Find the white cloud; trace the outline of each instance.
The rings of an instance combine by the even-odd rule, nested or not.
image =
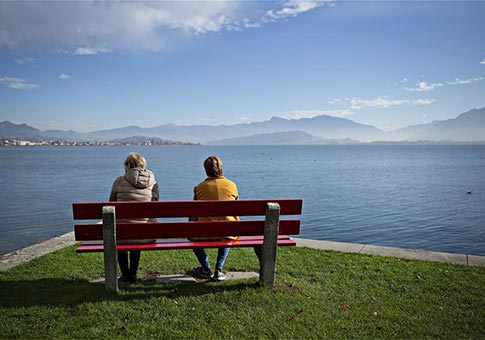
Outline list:
[[[408,79],[404,77],[405,78],[403,78],[398,82],[403,83],[409,82],[408,81]]]
[[[237,118],[236,124],[240,124],[249,123],[251,122],[250,117],[246,116],[241,116]]]
[[[105,48],[91,47],[79,47],[77,48],[76,48],[73,54],[76,55],[96,55],[99,53],[105,53],[109,52],[109,50]]]
[[[328,103],[332,105],[344,104],[347,103],[347,100],[338,98],[335,98],[328,101]]]
[[[270,21],[274,21],[285,18],[297,16],[298,14],[306,12],[322,6],[327,3],[333,3],[333,1],[309,1],[301,0],[303,1],[295,0],[290,0],[283,4],[283,8],[279,10],[268,10],[264,16],[263,21],[269,20]]]
[[[31,83],[28,82],[28,79],[23,78],[11,77],[3,77],[5,78],[0,78],[0,84],[2,84],[8,87],[9,88],[19,90],[27,90],[39,88],[39,85]]]
[[[134,1],[63,1],[13,2],[0,1],[0,46],[18,49],[36,47],[65,50],[81,55],[93,54],[109,50],[124,49],[137,49],[158,50],[167,46],[171,40],[186,36],[229,29],[236,11],[239,7],[239,3],[231,1],[152,1],[148,2]]]
[[[34,62],[34,59],[29,57],[18,57],[20,58],[15,58],[14,61],[18,64],[29,64]]]
[[[481,60],[480,63],[480,64],[485,65],[485,58]]]
[[[409,100],[402,99],[400,100],[396,100],[388,99],[388,97],[382,96],[375,99],[370,99],[372,100],[360,98],[359,97],[347,98],[346,100],[350,105],[351,109],[358,110],[368,107],[377,108],[386,108],[392,106],[396,106],[404,104],[409,102]]]
[[[447,81],[447,84],[450,85],[463,85],[472,83],[477,82],[483,80],[483,77],[478,77],[476,78],[472,78],[464,80],[457,78],[453,81]]]
[[[422,81],[424,82],[419,82],[415,85],[418,87],[414,88],[405,88],[405,90],[410,91],[422,92],[426,92],[434,90],[436,88],[444,86],[444,84],[442,83],[430,83],[426,82]]]
[[[170,47],[180,41],[194,36],[214,32],[238,30],[249,28],[257,28],[268,22],[272,22],[313,10],[329,2],[326,1],[286,1],[282,6],[280,2],[251,2],[228,0],[216,1],[42,1],[27,2],[19,1],[0,1],[0,46],[16,50],[37,48],[79,55],[92,55],[104,52],[119,50],[159,50]]]
[[[344,112],[347,111],[351,114],[355,113],[350,110],[360,110],[366,108],[387,108],[393,106],[399,106],[404,104],[423,105],[429,105],[435,102],[435,99],[418,99],[414,100],[402,99],[391,99],[385,96],[380,96],[374,99],[366,99],[358,97],[339,99],[339,98],[329,101],[329,103],[333,104],[350,105],[350,109],[344,110],[340,110]]]
[[[350,110],[346,109],[341,110],[331,110],[327,111],[321,110],[296,110],[290,111],[282,115],[281,114],[281,118],[292,119],[311,118],[322,115],[326,115],[335,117],[339,117],[348,116],[354,114],[354,112]]]
[[[62,73],[64,74],[60,74],[58,77],[59,80],[69,80],[70,78],[70,76],[66,74]]]
[[[413,100],[413,105],[429,105],[435,102],[437,100],[433,99],[416,99],[418,100]]]
[[[243,24],[245,28],[257,28],[261,27],[261,23],[257,22],[253,23],[250,22],[252,21],[248,18],[244,18],[243,20]]]
[[[411,105],[417,106],[430,105],[437,101],[434,99],[393,99],[386,96],[380,96],[374,99],[367,99],[359,97],[345,98],[338,98],[330,100],[328,104],[338,104],[342,106],[350,106],[346,109],[337,110],[334,112],[341,112],[341,115],[334,115],[337,116],[342,116],[352,114],[354,114],[358,111],[367,108],[379,109],[383,109],[388,108],[392,106]]]
[[[426,92],[431,91],[439,87],[442,87],[448,85],[463,85],[472,83],[480,81],[484,79],[483,77],[479,77],[475,78],[471,78],[463,80],[456,78],[452,81],[448,81],[444,83],[437,83],[419,82],[416,84],[417,88],[407,88],[406,86],[405,90],[409,91],[420,92]]]

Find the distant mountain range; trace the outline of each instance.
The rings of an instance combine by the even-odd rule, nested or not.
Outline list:
[[[288,119],[274,117],[266,121],[241,124],[212,126],[204,125],[180,126],[168,124],[150,128],[144,128],[135,126],[81,133],[71,130],[67,131],[53,130],[41,131],[25,124],[19,125],[6,121],[0,123],[0,138],[19,138],[35,140],[94,141],[100,142],[130,138],[134,136],[156,138],[165,140],[196,143],[228,145],[253,145],[290,144],[345,144],[362,142],[385,141],[425,141],[485,142],[485,107],[460,114],[456,118],[419,125],[410,126],[402,129],[385,132],[373,126],[357,123],[349,119],[340,118],[323,115],[312,118]]]
[[[412,126],[394,131],[388,133],[391,139],[396,140],[435,140],[470,141],[485,141],[485,107],[480,109],[473,109],[465,113],[460,114],[456,118],[442,121],[436,121],[426,124]]]
[[[262,134],[258,134],[247,137],[241,137],[231,138],[208,142],[209,145],[313,145],[336,144],[356,144],[360,142],[349,139],[326,139],[314,136],[302,131],[289,131],[287,132],[281,132]]]

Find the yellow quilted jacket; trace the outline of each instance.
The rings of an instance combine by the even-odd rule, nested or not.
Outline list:
[[[208,177],[194,188],[194,200],[236,200],[239,198],[236,184],[223,176],[216,177]],[[203,221],[228,221],[239,220],[239,216],[212,216],[210,217],[200,217],[196,220]],[[208,238],[191,238],[191,240],[208,240]],[[237,239],[237,237],[228,236],[224,239]],[[211,238],[210,240],[218,239],[216,238]]]

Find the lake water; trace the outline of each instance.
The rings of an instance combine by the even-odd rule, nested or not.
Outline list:
[[[226,176],[237,183],[241,198],[274,198],[299,197],[304,199],[301,237],[317,239],[481,255],[485,255],[485,146],[356,145],[352,146],[263,146],[241,147],[203,146],[142,147],[0,147],[0,172],[2,179],[0,202],[0,254],[73,230],[71,202],[80,201],[107,201],[114,178],[123,174],[123,161],[130,151],[139,152],[147,158],[149,169],[155,171],[162,200],[192,199],[192,188],[205,177],[202,163],[206,156],[214,154],[222,157]]]

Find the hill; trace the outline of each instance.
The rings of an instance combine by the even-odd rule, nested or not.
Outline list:
[[[28,138],[37,139],[41,138],[41,131],[25,124],[15,124],[8,121],[0,122],[0,138]]]
[[[97,131],[90,133],[91,137],[97,140],[105,140],[117,138],[122,138],[136,134],[140,136],[156,136],[162,138],[203,143],[235,137],[240,137],[281,132],[300,131],[327,139],[340,139],[351,138],[362,141],[370,141],[385,137],[384,132],[372,126],[360,124],[347,119],[322,115],[313,118],[293,119],[289,120],[284,118],[274,117],[266,121],[242,124],[210,126],[208,125],[178,126],[170,124],[149,128],[143,128],[136,126],[131,126],[123,128]]]
[[[334,144],[353,144],[357,142],[348,139],[334,140],[329,140],[314,136],[302,131],[289,131],[287,132],[280,132],[264,134],[258,134],[250,136],[239,137],[219,140],[210,142],[207,144],[214,145],[311,145]]]
[[[390,139],[399,140],[426,140],[437,141],[441,140],[460,141],[472,141],[476,142],[481,141],[485,141],[485,107],[480,109],[473,109],[459,115],[455,118],[442,121],[435,121],[431,123],[411,126],[406,128],[393,131],[389,133]]]
[[[33,140],[51,140],[105,142],[138,136],[148,138],[157,138],[161,140],[200,143],[235,145],[274,144],[314,144],[388,141],[419,141],[485,142],[485,107],[460,114],[455,118],[426,124],[416,125],[388,132],[382,131],[373,126],[357,123],[349,119],[321,115],[313,118],[289,119],[274,117],[269,120],[242,124],[213,126],[207,125],[180,126],[169,124],[148,128],[133,126],[82,133],[71,130],[67,131],[55,130],[41,131],[25,124],[16,124],[6,121],[0,123],[0,138],[23,138]]]

